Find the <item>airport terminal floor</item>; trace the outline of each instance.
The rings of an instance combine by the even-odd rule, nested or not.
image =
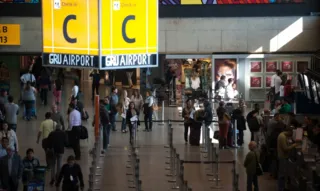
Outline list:
[[[172,189],[173,184],[167,181],[171,178],[166,176],[169,172],[165,169],[168,165],[166,164],[168,153],[164,145],[167,145],[167,125],[154,124],[152,132],[143,132],[144,124],[142,123],[140,129],[137,133],[137,138],[138,152],[140,160],[140,177],[143,191],[163,191]],[[131,183],[128,180],[132,179],[132,176],[127,176],[128,169],[126,168],[128,159],[129,137],[128,133],[124,134],[120,131],[120,123],[117,123],[117,132],[111,132],[110,139],[110,146],[105,155],[100,190],[105,191],[120,191],[135,190],[128,187]],[[41,164],[45,165],[45,155],[41,145],[36,143],[37,134],[41,123],[44,119],[45,112],[50,111],[50,104],[47,106],[41,105],[39,101],[37,103],[37,114],[38,118],[30,121],[24,121],[20,113],[18,124],[17,133],[19,144],[19,150],[23,158],[27,149],[32,147],[35,151],[35,157],[39,158]],[[77,162],[81,165],[84,176],[85,186],[85,190],[88,190],[88,184],[89,168],[91,164],[92,158],[89,151],[93,147],[94,141],[94,130],[91,125],[94,113],[94,108],[91,99],[91,84],[88,82],[82,82],[81,89],[84,93],[82,101],[90,116],[89,121],[82,123],[89,129],[89,140],[81,140],[81,149],[82,155],[81,160]],[[206,168],[210,169],[210,165],[204,164],[185,164],[185,180],[187,180],[193,191],[200,191],[215,190],[210,187],[215,185],[215,182],[209,182],[208,172]],[[245,131],[245,143],[243,147],[236,149],[223,150],[219,151],[219,161],[229,161],[236,160],[236,169],[239,174],[239,190],[246,190],[246,173],[243,164],[245,156],[248,151],[247,145],[249,141],[249,132]],[[182,159],[192,161],[204,160],[200,148],[185,144],[183,137],[184,128],[182,123],[173,123],[173,144]],[[232,191],[232,164],[221,164],[219,167],[219,186],[222,187],[218,190]],[[260,191],[276,190],[276,181],[267,174],[259,177],[259,183]],[[66,81],[62,97],[63,99],[60,110],[64,115],[64,120],[66,121],[67,104],[69,96],[71,92],[71,81]],[[170,107],[165,107],[164,119],[171,119],[180,120],[178,108]],[[12,74],[12,79],[18,79],[11,82],[11,93],[15,98],[16,103],[19,96],[19,89],[18,74]],[[49,186],[50,176],[50,172],[47,172],[45,191],[56,190],[56,188]],[[63,157],[64,163],[69,155],[73,154],[73,150],[67,149]],[[106,88],[101,85],[100,90],[101,96],[106,96]],[[49,103],[52,103],[52,93],[49,93]],[[161,112],[157,112],[158,119],[162,119]],[[21,185],[19,190],[23,190]],[[213,129],[216,126],[212,125]]]

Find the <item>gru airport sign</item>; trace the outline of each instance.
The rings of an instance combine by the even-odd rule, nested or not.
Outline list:
[[[103,70],[114,69],[154,67],[158,66],[158,0],[60,0],[42,1],[43,11],[43,60],[45,65],[63,67],[74,67],[99,68]]]

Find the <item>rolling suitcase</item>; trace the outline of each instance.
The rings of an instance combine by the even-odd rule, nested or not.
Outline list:
[[[190,129],[189,141],[190,145],[198,146],[200,145],[200,141],[201,127],[201,123],[199,124],[195,123],[195,125],[194,123]]]

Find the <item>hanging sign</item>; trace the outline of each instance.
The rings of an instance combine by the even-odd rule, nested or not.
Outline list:
[[[0,45],[20,45],[20,25],[18,24],[0,24]]]

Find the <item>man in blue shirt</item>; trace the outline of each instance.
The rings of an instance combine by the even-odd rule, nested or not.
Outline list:
[[[7,155],[7,149],[9,145],[9,139],[7,137],[3,137],[1,142],[0,149],[0,158],[1,158]]]

